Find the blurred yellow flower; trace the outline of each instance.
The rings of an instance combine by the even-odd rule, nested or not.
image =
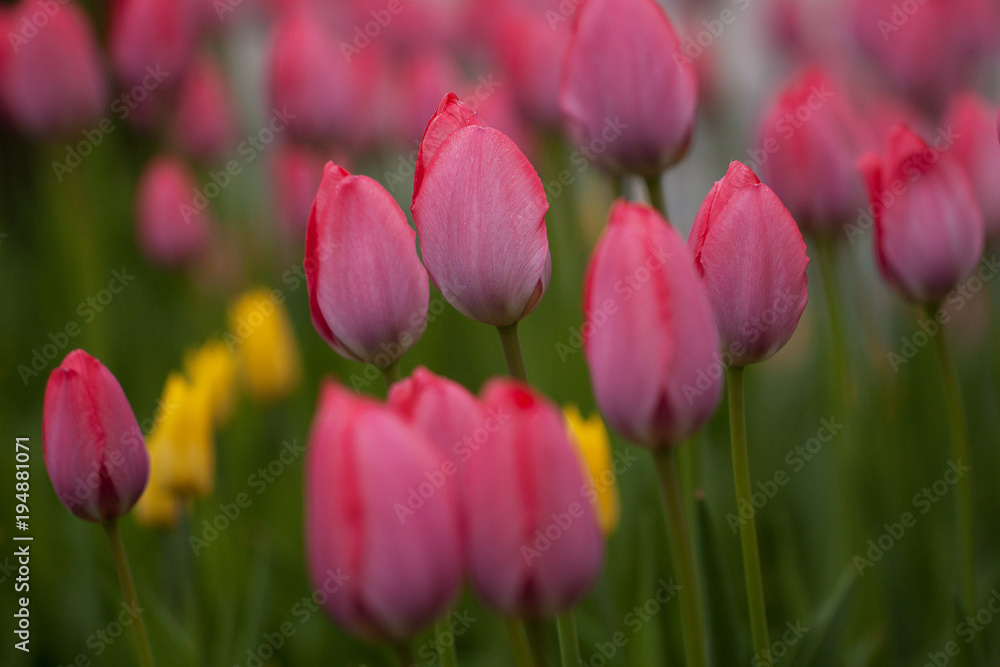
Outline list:
[[[223,342],[216,340],[208,343],[185,356],[185,370],[193,385],[204,389],[208,396],[216,424],[224,424],[232,414],[235,399],[235,375],[238,367],[236,357]]]
[[[225,336],[226,345],[238,355],[243,376],[250,397],[259,402],[272,402],[286,397],[297,383],[301,373],[301,364],[291,323],[283,304],[284,299],[281,292],[259,289],[245,294],[234,303],[229,312],[230,332]]]
[[[570,404],[564,407],[564,413],[571,439],[579,451],[586,470],[589,474],[588,487],[588,495],[598,512],[600,525],[605,535],[610,535],[618,527],[620,515],[620,504],[617,485],[612,465],[612,458],[608,434],[600,415],[595,413],[585,420],[575,405]]]
[[[161,402],[161,414],[157,418],[157,423],[147,440],[151,452],[159,452],[159,460],[150,463],[159,467],[164,486],[183,499],[208,496],[214,487],[215,456],[212,401],[207,387],[191,384],[181,373],[171,373],[167,379]]]
[[[180,517],[182,506],[180,498],[166,485],[164,477],[165,465],[163,461],[164,457],[171,455],[161,439],[158,441],[150,438],[148,445],[150,460],[150,474],[147,486],[134,508],[134,512],[136,519],[139,523],[148,527],[164,529],[174,528],[177,524]]]

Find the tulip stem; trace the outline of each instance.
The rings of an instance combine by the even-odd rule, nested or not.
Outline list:
[[[394,360],[387,366],[380,369],[385,382],[387,391],[397,382],[401,379],[401,373],[398,360]]]
[[[517,322],[510,325],[502,326],[497,327],[501,340],[510,376],[523,381],[528,382],[524,362],[517,329]]]
[[[582,663],[579,645],[577,627],[573,610],[571,608],[557,615],[556,620],[561,658],[563,667],[576,667]]]
[[[662,173],[644,177],[649,196],[651,206],[663,215],[663,217],[669,221],[666,192]]]
[[[142,667],[152,667],[154,664],[141,608],[139,604],[124,545],[120,532],[117,521],[112,521],[104,525],[109,542],[122,594],[126,605],[137,612],[132,626],[139,656],[139,662]]]
[[[703,667],[707,666],[704,622],[699,581],[691,538],[686,517],[676,458],[672,450],[664,449],[657,456],[657,468],[664,494],[668,532],[675,570],[681,583],[680,591],[686,662],[687,667]]]
[[[532,656],[532,652],[526,629],[522,620],[517,617],[508,617],[506,620],[506,625],[514,656],[516,667],[534,667],[535,664]]]
[[[454,636],[449,625],[451,616],[449,614],[445,614],[436,621],[434,630],[436,641],[438,646],[444,649],[441,655],[440,660],[441,667],[458,667],[458,660],[455,645]]]
[[[766,609],[757,537],[755,518],[752,512],[740,526],[740,532],[750,619],[755,656],[768,656],[770,647],[766,615]],[[732,455],[738,508],[750,507],[752,491],[747,444],[744,390],[744,368],[731,366],[727,371]]]
[[[847,348],[843,316],[838,291],[838,274],[835,253],[835,247],[830,239],[816,239],[822,285],[830,322],[832,341],[832,354],[834,369],[834,379],[837,395],[838,409],[842,414],[847,411],[851,401],[850,394],[850,381]]]
[[[948,349],[944,331],[939,331],[935,338],[943,381],[943,391],[949,420],[953,460],[956,466],[971,466],[968,438],[967,416],[957,370]],[[956,508],[958,517],[962,600],[966,614],[972,615],[976,613],[976,576],[973,510],[973,492],[971,471],[960,476],[957,485],[958,494]],[[936,308],[928,308],[928,316],[933,318]]]

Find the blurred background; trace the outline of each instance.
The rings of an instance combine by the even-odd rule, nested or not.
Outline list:
[[[68,351],[82,346],[117,375],[144,429],[170,413],[159,403],[168,377],[207,342],[222,341],[236,363],[231,416],[210,430],[217,462],[212,486],[175,516],[122,522],[154,654],[161,665],[391,665],[389,653],[349,637],[311,603],[302,547],[302,455],[320,381],[329,375],[366,393],[385,395],[377,372],[336,356],[312,329],[302,266],[304,230],[325,160],[382,182],[408,214],[417,147],[427,121],[450,90],[518,143],[546,183],[553,281],[539,307],[520,327],[529,377],[553,401],[595,409],[579,340],[581,276],[619,185],[567,137],[557,104],[560,63],[580,0],[119,0],[36,0],[0,4],[0,435],[0,516],[0,614],[7,628],[13,611],[13,441],[17,435],[31,440],[31,654],[0,643],[0,665],[121,665],[135,662],[111,561],[101,530],[74,518],[60,505],[44,470],[40,429],[45,381]],[[863,198],[853,232],[836,238],[849,353],[849,402],[840,409],[833,391],[829,327],[812,244],[809,305],[795,338],[774,360],[747,373],[751,471],[766,498],[756,510],[770,620],[778,665],[923,665],[956,635],[957,580],[953,492],[942,480],[950,458],[938,367],[918,335],[918,313],[885,288],[874,267]],[[663,3],[700,78],[698,125],[690,154],[665,177],[672,223],[685,235],[702,200],[733,158],[747,162],[767,182],[760,140],[768,106],[805,66],[818,66],[838,80],[857,118],[858,150],[882,150],[888,125],[905,119],[930,139],[944,126],[956,94],[974,92],[990,120],[996,119],[999,7],[989,0],[718,0]],[[604,576],[577,613],[584,661],[591,666],[680,664],[680,603],[655,598],[672,575],[653,460],[641,451],[639,461],[618,471],[623,520],[609,542]],[[1000,596],[1000,483],[1000,288],[993,272],[956,301],[945,332],[958,360],[969,411],[976,493],[979,597]],[[701,481],[692,513],[709,594],[709,631],[716,665],[742,664],[751,653],[724,408],[695,443]],[[420,363],[473,389],[506,370],[496,332],[461,316],[432,290],[428,331],[402,362],[404,374]],[[464,665],[511,665],[503,623],[466,593],[456,606],[458,655]],[[267,305],[287,312],[288,323],[251,343]],[[990,665],[1000,662],[1000,619],[982,627]],[[881,540],[906,511],[917,518],[899,539]],[[429,635],[417,640],[419,664],[437,664]],[[997,165],[1000,150],[991,124],[982,145]],[[240,296],[256,288],[272,291],[238,306]],[[554,628],[536,628],[555,655]],[[625,193],[643,197],[642,182],[625,182]],[[609,641],[622,630],[624,647]]]

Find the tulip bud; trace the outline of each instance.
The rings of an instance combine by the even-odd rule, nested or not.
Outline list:
[[[336,352],[346,358],[375,364],[383,368],[398,360],[422,335],[426,326],[429,295],[428,276],[417,256],[414,233],[394,198],[377,182],[365,176],[355,176],[331,162],[326,165],[321,185],[313,204],[306,236],[305,267],[312,320],[317,331]]]
[[[488,606],[502,614],[545,617],[567,610],[584,595],[600,573],[603,557],[603,541],[596,512],[585,493],[585,472],[579,456],[569,441],[566,426],[557,408],[525,385],[509,379],[496,379],[487,384],[481,395],[487,409],[509,416],[505,424],[494,432],[464,467],[470,576],[477,593]]]
[[[174,142],[180,150],[194,158],[207,162],[214,162],[223,159],[232,145],[235,134],[235,113],[231,103],[224,75],[218,64],[208,58],[204,58],[189,70],[181,83],[173,125]]]
[[[331,383],[324,387],[310,433],[305,468],[305,530],[307,559],[314,584],[327,591],[325,607],[332,617],[351,633],[369,639],[400,641],[410,637],[447,609],[459,589],[463,573],[462,552],[456,504],[450,484],[437,488],[428,482],[435,471],[441,470],[442,460],[432,443],[390,410]]]
[[[258,403],[268,403],[284,399],[298,383],[301,375],[301,362],[292,325],[284,305],[284,295],[279,291],[260,289],[245,293],[229,309],[230,332],[224,338],[228,348],[236,351],[245,384],[250,397]]]
[[[215,451],[212,404],[207,387],[194,385],[180,373],[171,373],[166,380],[154,426],[149,435],[150,450],[158,454],[153,462],[157,467],[156,477],[169,492],[183,499],[209,496],[214,486],[215,470]]]
[[[955,142],[952,153],[964,168],[976,200],[983,214],[987,237],[1000,240],[1000,190],[996,183],[1000,170],[1000,148],[996,140],[997,129],[992,105],[975,93],[966,93],[955,97],[943,126],[951,127],[955,137]]]
[[[109,48],[113,63],[120,79],[126,88],[140,87],[145,91],[144,98],[162,85],[170,85],[177,81],[192,59],[198,37],[201,10],[199,0],[119,0],[113,5],[110,22]]]
[[[642,175],[653,176],[680,160],[688,148],[694,124],[697,98],[697,81],[693,65],[682,53],[679,39],[672,24],[655,0],[588,0],[579,10],[565,59],[560,97],[564,117],[579,143],[612,169]]]
[[[760,165],[765,179],[789,210],[804,232],[830,234],[850,221],[865,204],[864,186],[855,166],[861,147],[860,123],[844,94],[825,73],[812,68],[787,85],[765,114],[761,131],[760,144],[768,158]]]
[[[706,293],[682,240],[657,212],[647,206],[620,201],[614,204],[605,230],[592,255],[584,283],[583,308],[585,316],[583,344],[597,403],[608,423],[628,440],[650,448],[673,447],[697,432],[717,408],[721,397],[722,368],[718,360],[718,335]]]
[[[322,181],[325,161],[319,154],[307,148],[289,144],[275,147],[272,178],[273,192],[277,218],[282,227],[289,235],[301,241],[306,231],[313,201]]]
[[[104,523],[114,521],[127,513],[141,495],[149,477],[149,459],[142,434],[128,401],[118,381],[102,363],[82,350],[75,350],[50,374],[45,393],[42,431],[45,466],[60,501],[76,516],[91,521]]]
[[[0,98],[17,125],[25,131],[38,135],[58,135],[80,130],[97,123],[103,110],[107,91],[95,36],[84,13],[74,3],[55,5],[55,12],[40,0],[22,0],[5,21],[4,36],[11,50],[0,57]],[[44,17],[45,23],[41,26],[37,17]]]
[[[494,128],[486,127],[471,110],[449,94],[429,123],[419,150],[412,214],[420,239],[424,264],[434,283],[450,303],[466,317],[488,324],[505,327],[519,321],[536,307],[548,285],[552,268],[544,219],[548,206],[541,180],[528,160],[508,137]]]
[[[602,531],[607,537],[617,529],[620,517],[620,503],[615,473],[612,466],[612,454],[608,434],[600,415],[596,413],[585,419],[575,405],[569,405],[562,409],[572,441],[585,464],[588,474],[587,488],[589,497],[597,512]]]
[[[197,199],[199,191],[192,176],[180,161],[171,157],[163,156],[153,160],[147,167],[140,179],[137,191],[135,216],[137,237],[140,248],[149,261],[167,267],[185,263],[199,256],[204,250],[212,220],[207,210],[207,199],[202,207]]]
[[[185,356],[185,371],[194,386],[204,389],[208,398],[215,423],[220,424],[225,423],[231,417],[235,396],[234,383],[238,366],[236,358],[223,342],[217,340],[208,343]]]
[[[977,265],[983,250],[985,233],[982,213],[977,205],[966,174],[955,158],[947,152],[930,146],[919,136],[903,125],[898,125],[890,133],[886,155],[867,154],[858,163],[867,183],[875,221],[874,238],[876,262],[885,280],[911,301],[923,304],[939,304]]]
[[[171,529],[177,526],[182,512],[182,499],[167,484],[165,475],[169,467],[169,460],[173,455],[168,444],[163,438],[151,439],[148,444],[150,463],[149,483],[134,507],[134,515],[137,522],[147,527],[158,529]]]

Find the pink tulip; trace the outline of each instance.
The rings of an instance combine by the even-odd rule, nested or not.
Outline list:
[[[429,297],[428,277],[417,255],[414,233],[395,200],[379,183],[365,176],[354,176],[332,162],[327,164],[310,214],[306,238],[305,265],[312,320],[317,331],[332,348],[344,357],[385,367],[395,361],[419,339],[426,326]]]
[[[110,50],[113,63],[120,79],[126,88],[141,87],[148,93],[163,86],[168,88],[178,82],[195,55],[202,9],[199,0],[117,0],[113,6],[110,22]]]
[[[733,161],[723,179],[715,183],[698,211],[688,242],[688,248],[703,279],[715,316],[727,364],[734,366],[742,366],[763,361],[777,353],[794,334],[808,298],[806,268],[809,261],[802,235],[791,215],[771,189],[760,183],[755,174],[742,163]]]
[[[174,141],[180,150],[194,158],[209,162],[220,161],[233,146],[236,128],[236,117],[227,88],[225,77],[220,67],[211,58],[203,58],[188,71],[181,83],[173,125]]]
[[[765,181],[772,187],[805,232],[829,235],[854,218],[865,203],[864,185],[855,166],[862,144],[861,125],[843,91],[821,70],[811,68],[786,86],[766,113],[762,125],[760,144],[767,156],[761,167]]]
[[[441,91],[450,89],[459,78],[454,63],[448,54],[433,49],[409,56],[394,68],[393,79],[385,83],[391,90],[387,91],[389,103],[388,133],[397,143],[410,147],[420,139],[426,127],[428,116],[434,113],[440,100]]]
[[[1000,238],[1000,188],[996,187],[1000,175],[1000,148],[996,140],[997,127],[995,123],[994,106],[976,94],[966,93],[954,97],[944,125],[951,127],[955,135],[955,142],[952,152],[965,169],[976,200],[983,214],[988,237],[995,239]]]
[[[140,180],[137,191],[135,216],[137,237],[140,249],[150,261],[162,266],[171,266],[187,262],[199,256],[205,248],[212,222],[211,216],[207,209],[207,199],[202,195],[188,169],[177,158],[163,156],[153,160],[147,167]]]
[[[451,94],[447,96],[428,125],[419,153],[412,211],[428,273],[448,301],[466,317],[499,327],[517,322],[536,307],[549,284],[551,265],[544,217],[548,205],[540,178],[526,157],[508,137],[494,128],[487,127]]]
[[[937,304],[976,267],[983,250],[985,233],[983,215],[975,201],[973,190],[963,169],[956,159],[946,151],[931,147],[919,136],[902,124],[890,133],[886,155],[868,154],[861,159],[860,168],[866,180],[875,220],[874,238],[876,262],[885,280],[914,303]]]
[[[45,464],[58,498],[73,514],[86,520],[103,523],[114,521],[127,513],[142,494],[149,477],[149,460],[142,433],[127,399],[118,381],[102,363],[82,350],[75,350],[66,356],[61,365],[52,372],[46,386],[42,432]]]
[[[456,501],[448,484],[420,495],[431,474],[441,469],[442,461],[436,449],[423,435],[387,409],[367,399],[358,397],[330,382],[323,389],[309,438],[305,471],[305,522],[307,559],[314,584],[327,590],[326,609],[337,622],[353,634],[372,640],[400,641],[408,638],[446,610],[459,588],[464,571]]]
[[[272,167],[273,196],[278,220],[282,228],[301,240],[305,234],[313,201],[322,179],[325,161],[318,153],[304,147],[292,144],[280,144],[274,148],[274,160]]]
[[[467,502],[470,577],[478,594],[489,607],[503,614],[544,617],[566,610],[583,596],[600,573],[603,556],[603,541],[594,508],[583,491],[586,487],[583,465],[568,437],[560,410],[526,386],[509,379],[495,379],[484,388],[482,395],[486,408],[510,416],[504,425],[496,430],[464,467]]]
[[[612,169],[644,175],[655,175],[682,158],[688,147],[693,129],[697,98],[697,83],[694,68],[681,51],[680,41],[671,23],[655,0],[588,0],[580,8],[565,60],[560,99],[563,113],[578,142]]]
[[[646,205],[617,201],[612,208],[606,229],[593,252],[584,282],[584,348],[597,403],[610,425],[630,441],[652,448],[675,446],[698,431],[716,409],[721,397],[721,364],[718,358],[719,340],[707,296],[682,240],[657,212]]]
[[[23,0],[4,20],[4,53],[0,58],[0,97],[13,120],[24,131],[38,135],[59,135],[81,130],[98,123],[104,110],[107,90],[95,36],[86,16],[75,4],[50,4],[36,0]]]

